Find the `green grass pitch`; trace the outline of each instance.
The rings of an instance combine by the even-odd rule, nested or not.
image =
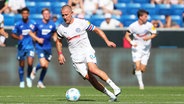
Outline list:
[[[184,104],[184,87],[165,87],[167,86],[161,87],[147,87],[146,86],[144,90],[139,90],[138,87],[120,87],[122,88],[122,92],[123,93],[118,96],[118,101],[116,102],[108,102],[109,98],[104,94],[99,92],[92,87],[90,86],[49,86],[48,85],[46,89],[40,89],[35,87],[31,88],[27,88],[21,89],[17,86],[0,86],[0,104],[104,104],[108,103],[127,104]],[[81,96],[79,101],[75,102],[71,102],[66,100],[65,97],[65,93],[67,89],[72,88],[70,87],[74,87],[80,90]],[[110,88],[109,89],[112,91]]]

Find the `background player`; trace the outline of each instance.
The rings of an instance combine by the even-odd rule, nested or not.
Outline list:
[[[135,65],[135,69],[134,71],[136,76],[138,80],[139,86],[140,89],[144,89],[144,86],[142,78],[142,71],[143,73],[146,69],[147,64],[150,54],[151,43],[151,39],[155,38],[156,36],[156,28],[151,24],[153,23],[147,22],[148,16],[149,13],[146,11],[141,9],[137,12],[138,20],[133,23],[129,26],[127,31],[125,35],[125,38],[131,43],[132,47],[132,59]],[[130,35],[133,35],[133,41],[130,37]]]
[[[68,41],[69,50],[71,54],[72,62],[73,60],[73,65],[76,70],[80,75],[86,79],[98,90],[106,94],[110,97],[110,101],[116,101],[116,96],[120,94],[121,93],[121,89],[117,86],[114,83],[108,76],[105,72],[101,70],[97,67],[96,62],[95,52],[90,43],[88,36],[87,31],[93,31],[97,33],[106,43],[109,47],[116,47],[116,44],[108,40],[108,39],[103,31],[91,24],[87,21],[82,19],[73,18],[72,15],[72,12],[73,14],[71,7],[67,5],[66,5],[62,7],[61,14],[64,21],[58,28],[57,30],[58,36],[58,38],[56,42],[56,45],[58,53],[58,59],[60,64],[64,64],[65,60],[65,59],[62,53],[62,41],[61,39],[65,37]],[[98,76],[100,78],[107,83],[113,88],[114,92],[114,94],[107,89],[98,81],[97,80],[94,75]]]
[[[8,38],[8,34],[9,33],[5,32],[4,27],[4,18],[2,14],[0,14],[0,45],[1,47],[5,47],[6,46],[5,43],[5,39]]]
[[[22,19],[15,23],[15,26],[13,30],[12,31],[12,36],[13,38],[18,40],[18,51],[17,58],[19,61],[19,67],[18,71],[19,73],[20,83],[19,87],[22,88],[26,87],[25,86],[24,77],[24,71],[25,61],[27,57],[28,70],[27,68],[27,76],[26,80],[27,84],[28,87],[32,87],[32,80],[30,78],[30,74],[32,70],[32,68],[34,57],[35,51],[34,47],[34,43],[32,39],[29,35],[29,32],[34,29],[36,23],[32,20],[29,19],[29,9],[27,8],[23,8],[21,12]]]
[[[39,63],[36,67],[36,69],[33,69],[31,74],[31,78],[34,79],[35,77],[36,72],[41,68],[42,68],[42,71],[41,71],[39,80],[37,86],[39,88],[45,88],[45,84],[44,86],[43,81],[47,71],[49,63],[52,57],[52,51],[51,40],[52,36],[54,40],[55,41],[57,37],[56,31],[56,28],[55,23],[51,20],[49,19],[51,18],[50,11],[48,8],[44,8],[41,13],[42,13],[43,19],[37,22],[37,23],[34,30],[30,32],[31,37],[35,40],[36,40],[36,46],[35,44],[36,52],[37,54],[39,59]],[[36,32],[36,36],[34,33],[32,32]]]

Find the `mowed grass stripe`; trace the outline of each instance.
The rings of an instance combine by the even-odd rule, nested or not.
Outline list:
[[[108,103],[108,99],[109,99],[106,95],[99,92],[94,89],[93,87],[89,86],[49,86],[48,85],[46,89],[39,89],[35,87],[31,88],[29,88],[21,89],[16,86],[1,86],[0,89],[0,104],[71,104],[100,104]],[[184,92],[184,87],[147,87],[142,91],[140,90],[136,87],[122,87],[123,91],[118,97],[118,102],[114,103],[121,104],[184,104],[184,95],[183,90]],[[65,99],[65,93],[67,89],[72,88],[70,87],[74,87],[79,89],[81,93],[81,97],[79,101],[75,102],[70,102]],[[108,89],[112,91],[109,87]]]

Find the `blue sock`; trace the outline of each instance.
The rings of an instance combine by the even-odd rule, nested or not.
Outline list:
[[[41,74],[40,72],[40,77],[39,81],[43,82],[45,76],[47,71],[47,69],[42,69]]]
[[[33,67],[29,65],[28,66],[27,73],[27,77],[30,78],[30,73],[31,75],[32,69]]]
[[[24,71],[23,67],[19,67],[18,71],[19,75],[20,82],[24,81]]]
[[[41,66],[39,62],[36,67],[36,73],[40,68],[41,70]]]

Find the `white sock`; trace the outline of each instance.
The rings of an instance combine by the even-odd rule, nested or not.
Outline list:
[[[108,96],[111,98],[116,98],[116,97],[113,93],[108,90],[109,89],[104,88],[104,91],[103,92]]]
[[[111,87],[111,88],[115,89],[119,89],[119,88],[111,79],[107,79],[109,80],[106,80],[106,84],[107,82]]]
[[[140,71],[135,71],[135,74],[137,78],[139,85],[139,86],[143,87],[141,86],[144,86],[142,78],[142,72]]]

